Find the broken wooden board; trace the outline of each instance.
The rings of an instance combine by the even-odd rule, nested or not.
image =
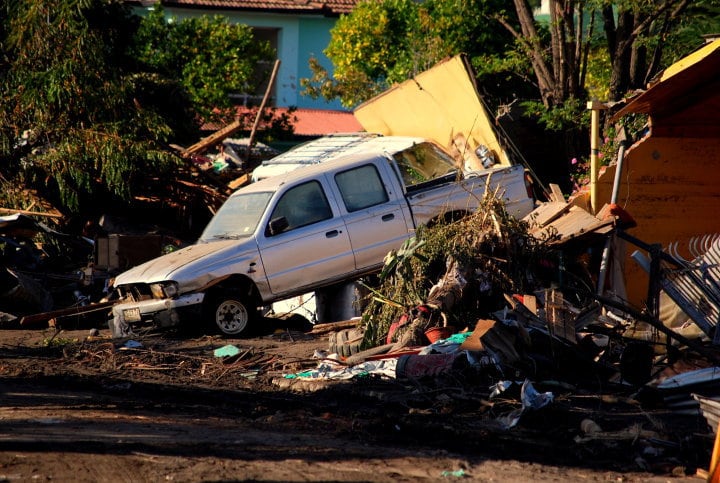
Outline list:
[[[233,134],[243,127],[240,120],[236,120],[209,136],[202,139],[182,152],[182,157],[189,158],[191,155],[200,153],[217,144]]]
[[[25,326],[41,322],[45,322],[62,317],[75,316],[80,316],[95,312],[99,310],[104,310],[109,308],[119,301],[114,300],[113,301],[109,301],[90,304],[85,306],[74,307],[47,312],[24,316],[20,321],[20,326]]]
[[[545,313],[548,325],[554,335],[562,338],[572,343],[576,343],[576,337],[574,319],[567,306],[560,291],[552,290],[546,291],[545,300]]]
[[[537,238],[546,239],[552,238],[547,242],[552,245],[565,243],[569,241],[592,233],[597,234],[606,234],[614,229],[614,219],[609,218],[604,220],[599,219],[583,209],[576,206],[570,206],[569,209],[560,216],[542,226],[531,228],[530,233]]]
[[[529,214],[522,219],[532,225],[536,225],[542,227],[555,220],[567,212],[571,207],[568,203],[552,201],[544,203],[539,206]]]
[[[239,177],[229,182],[227,186],[230,190],[234,191],[239,188],[249,183],[250,179],[250,176],[247,172]]]

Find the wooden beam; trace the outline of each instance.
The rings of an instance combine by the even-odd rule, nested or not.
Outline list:
[[[263,99],[259,108],[253,125],[251,130],[246,153],[246,160],[250,160],[253,145],[255,141],[255,137],[261,117],[263,111],[273,87],[280,63],[279,58],[275,62]]]
[[[27,325],[39,322],[48,321],[52,319],[67,316],[82,315],[111,307],[118,302],[116,299],[115,301],[111,301],[96,303],[84,306],[74,307],[25,316],[21,318],[20,325]]]
[[[15,214],[21,214],[25,215],[46,217],[57,218],[63,218],[64,215],[55,213],[43,212],[37,212],[25,210],[21,210],[8,208],[0,208],[0,213]]]
[[[182,152],[182,157],[187,158],[195,154],[201,153],[225,139],[233,134],[242,127],[242,123],[238,120],[236,120],[211,135],[204,138]]]

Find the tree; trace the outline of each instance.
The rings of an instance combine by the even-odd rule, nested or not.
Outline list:
[[[313,97],[340,98],[344,106],[351,107],[381,92],[393,83],[400,82],[429,68],[443,58],[462,52],[472,55],[482,52],[498,53],[504,51],[511,39],[498,25],[489,21],[491,11],[501,10],[503,2],[496,0],[429,0],[425,2],[415,2],[411,0],[365,0],[358,3],[352,13],[341,17],[331,32],[331,40],[324,52],[334,65],[333,78],[317,59],[311,59],[312,78],[300,80],[306,94]]]
[[[134,182],[145,173],[165,169],[174,163],[174,158],[160,147],[171,138],[172,127],[152,106],[142,106],[137,101],[143,82],[142,77],[128,71],[123,51],[130,33],[129,12],[120,2],[95,0],[32,1],[6,3],[8,14],[4,21],[3,49],[6,62],[0,92],[3,108],[0,112],[0,132],[5,175],[16,176],[17,184],[39,187],[71,212],[79,210],[82,201],[103,189],[111,195],[127,200]]]
[[[153,179],[167,179],[180,161],[168,146],[173,143],[186,145],[197,140],[200,117],[216,102],[221,107],[228,105],[227,91],[253,85],[250,64],[260,58],[243,52],[268,53],[267,46],[257,46],[245,27],[234,28],[216,19],[191,21],[171,29],[171,41],[159,48],[168,34],[165,22],[160,23],[155,16],[146,23],[132,15],[125,3],[119,0],[20,0],[3,2],[0,31],[0,169],[9,186],[35,188],[66,213],[90,213],[107,205],[100,200],[126,204]],[[240,51],[227,42],[239,42]]]
[[[341,99],[344,105],[351,107],[378,93],[394,82],[401,82],[447,56],[463,52],[470,58],[487,103],[504,113],[519,108],[522,119],[514,116],[515,142],[534,158],[536,172],[547,175],[546,180],[568,188],[573,161],[587,153],[588,99],[618,100],[634,89],[645,88],[648,81],[676,58],[699,46],[701,38],[689,35],[701,24],[705,33],[720,30],[718,0],[548,0],[549,15],[546,19],[535,14],[540,2],[536,0],[515,0],[511,3],[476,0],[428,0],[417,3],[398,0],[360,2],[351,14],[341,18],[333,31],[326,53],[335,67],[334,79],[316,62],[311,65],[315,76],[304,83],[310,95]]]
[[[258,66],[271,66],[275,53],[268,42],[261,42],[256,40],[250,27],[242,24],[233,24],[222,16],[191,18],[181,20],[169,19],[159,3],[142,21],[130,47],[130,55],[140,63],[139,70],[154,72],[168,79],[177,79],[189,96],[195,111],[204,119],[209,121],[218,116],[226,121],[231,107],[231,94],[252,93],[267,80],[268,68],[263,69]]]
[[[540,97],[546,107],[560,106],[570,98],[583,98],[590,50],[600,48],[594,31],[596,21],[601,24],[611,73],[609,81],[609,100],[616,101],[622,98],[628,91],[645,88],[648,81],[669,63],[664,61],[663,50],[672,34],[683,20],[683,14],[690,9],[695,18],[713,10],[713,1],[691,0],[622,0],[618,1],[598,0],[585,1],[573,0],[549,0],[550,20],[544,31],[533,15],[531,7],[527,0],[514,0],[515,11],[521,27],[519,31],[514,29],[506,17],[496,17],[514,36],[530,60],[535,71]]]

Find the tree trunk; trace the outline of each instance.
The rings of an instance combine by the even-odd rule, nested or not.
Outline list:
[[[547,65],[543,57],[543,50],[535,24],[533,13],[531,8],[526,0],[514,0],[516,11],[522,32],[522,36],[517,32],[506,22],[502,24],[511,31],[515,37],[525,45],[526,50],[536,74],[539,89],[541,97],[545,106],[549,107],[555,105],[556,102],[562,102],[563,99],[556,99],[556,90],[555,88],[556,80]]]
[[[644,47],[635,45],[638,37],[651,34],[655,21],[662,16],[666,16],[661,31],[661,35],[667,27],[665,24],[676,20],[689,4],[690,0],[665,0],[651,10],[641,11],[638,6],[632,7],[636,10],[622,10],[617,13],[618,22],[615,24],[613,11],[611,7],[607,7],[602,10],[609,54],[612,66],[612,71],[610,83],[610,100],[615,101],[620,100],[627,91],[633,88],[644,88],[650,73],[650,69],[657,69],[657,64],[653,62],[649,68],[647,61],[647,52]],[[657,60],[661,54],[662,46],[662,40],[652,58]]]
[[[630,47],[632,46],[632,35],[635,19],[634,15],[630,11],[619,12],[617,26],[614,31],[614,36],[613,49],[608,39],[608,47],[610,54],[612,65],[612,69],[609,89],[610,93],[610,100],[615,101],[619,101],[627,90],[630,83],[630,68],[632,57],[632,51]],[[606,32],[609,30],[606,25]]]

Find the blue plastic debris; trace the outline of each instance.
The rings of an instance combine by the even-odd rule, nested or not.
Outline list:
[[[137,341],[133,340],[128,340],[122,347],[122,349],[136,349],[141,348],[143,347],[141,343]]]

